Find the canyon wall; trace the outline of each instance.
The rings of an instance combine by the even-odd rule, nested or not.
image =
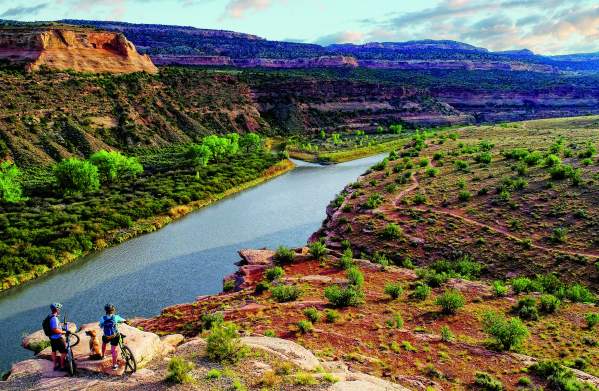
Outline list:
[[[134,45],[121,34],[112,32],[105,32],[58,28],[51,28],[42,30],[4,29],[0,31],[0,59],[12,64],[23,65],[27,70],[32,71],[38,70],[43,67],[58,70],[65,70],[69,69],[82,72],[103,73],[127,73],[138,72],[157,73],[157,69],[148,56],[139,54]]]

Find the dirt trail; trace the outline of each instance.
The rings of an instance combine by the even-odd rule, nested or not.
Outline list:
[[[466,222],[505,236],[515,241],[522,242],[524,239],[514,235],[504,228],[485,224],[465,216],[461,213],[446,208],[436,207],[419,207],[413,208],[420,211],[432,210],[434,212],[448,215]],[[535,244],[531,244],[531,247],[540,250],[552,253],[568,254],[574,256],[582,256],[597,259],[599,258],[599,254],[595,253],[590,253],[571,251],[551,248]],[[413,191],[419,187],[419,182],[417,177],[414,173],[411,178],[413,183],[406,189],[400,192],[396,198],[394,203],[396,207],[401,206],[401,201],[405,195]]]

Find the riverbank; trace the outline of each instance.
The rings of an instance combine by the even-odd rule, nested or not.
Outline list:
[[[317,152],[310,152],[299,150],[288,150],[289,156],[296,159],[314,163],[327,164],[334,164],[346,162],[367,157],[386,152],[390,152],[399,148],[404,145],[407,139],[405,138],[402,138],[379,143],[369,146],[347,149],[341,149],[337,151],[325,152],[321,153]]]
[[[258,185],[292,170],[295,166],[290,160],[286,159],[278,162],[264,171],[261,176],[216,194],[211,194],[203,199],[171,207],[168,212],[134,221],[129,227],[111,231],[103,238],[95,240],[94,247],[87,251],[63,252],[55,261],[51,267],[46,265],[37,265],[30,271],[5,278],[0,285],[0,293],[28,282],[95,252],[102,250],[144,234],[153,232],[186,215],[224,198]]]

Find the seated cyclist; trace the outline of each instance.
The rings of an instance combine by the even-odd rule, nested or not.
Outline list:
[[[100,320],[99,324],[102,329],[104,334],[102,337],[102,357],[106,356],[105,355],[106,346],[109,342],[111,346],[112,364],[113,364],[112,369],[117,370],[118,368],[116,347],[119,345],[119,335],[117,329],[117,323],[126,323],[126,320],[117,314],[115,314],[116,310],[115,306],[111,304],[106,304],[104,308],[106,313]]]

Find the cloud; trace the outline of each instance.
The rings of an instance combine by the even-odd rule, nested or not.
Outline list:
[[[363,42],[366,34],[356,31],[343,31],[345,32],[340,32],[323,36],[317,39],[315,42],[316,43],[324,46],[337,43],[358,43]]]
[[[223,18],[233,18],[237,19],[242,18],[246,16],[247,12],[252,11],[254,12],[264,10],[272,6],[273,2],[272,0],[230,0],[226,6],[223,16]]]
[[[7,9],[7,10],[0,14],[0,18],[19,18],[25,16],[35,15],[42,10],[48,7],[49,3],[43,3],[33,6],[18,6],[11,8]]]
[[[599,6],[595,0],[440,0],[435,6],[411,12],[396,13],[383,20],[366,19],[362,21],[368,38],[375,38],[383,32],[397,40],[428,39],[446,39],[463,41],[494,50],[529,48],[536,52],[547,54],[570,52],[583,49],[599,50],[599,46],[596,42],[599,37]]]

